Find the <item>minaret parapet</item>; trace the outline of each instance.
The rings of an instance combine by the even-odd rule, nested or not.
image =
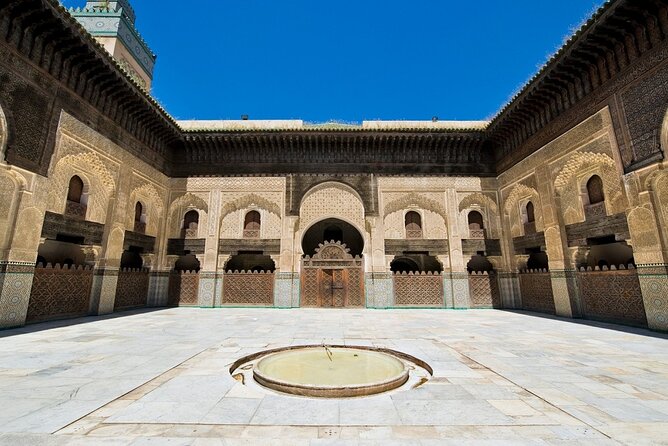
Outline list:
[[[84,7],[68,8],[69,13],[80,22],[83,27],[112,55],[131,77],[146,89],[150,90],[156,58],[156,56],[139,33],[135,25],[136,17],[134,10],[128,0],[102,1],[93,1],[89,0]]]

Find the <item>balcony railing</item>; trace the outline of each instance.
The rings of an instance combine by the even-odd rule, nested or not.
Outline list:
[[[190,228],[182,229],[181,232],[181,238],[186,239],[194,239],[198,238],[198,229],[199,228],[195,227],[194,228]]]
[[[423,238],[423,233],[421,229],[419,230],[406,230],[406,238],[409,239],[419,239]]]
[[[529,222],[524,224],[524,231],[525,235],[534,234],[536,233],[536,223],[534,222]]]
[[[243,232],[243,238],[260,238],[260,230],[258,229],[245,229]]]
[[[606,211],[605,202],[600,202],[602,203],[598,203],[584,206],[585,216],[585,220],[595,220],[606,216],[607,215]]]
[[[146,230],[146,223],[142,222],[135,222],[134,225],[134,232],[144,234]]]
[[[483,229],[470,229],[469,232],[469,238],[472,239],[485,239],[486,237],[486,231]]]
[[[69,216],[74,217],[81,219],[86,219],[87,205],[71,201],[66,202],[65,214]]]

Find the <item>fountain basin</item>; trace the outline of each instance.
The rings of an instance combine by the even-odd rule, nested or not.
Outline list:
[[[409,369],[405,362],[394,356],[380,351],[359,348],[310,346],[280,351],[269,354],[258,361],[253,370],[253,378],[261,385],[271,389],[290,394],[314,397],[335,398],[367,396],[392,390],[402,386],[409,378]]]

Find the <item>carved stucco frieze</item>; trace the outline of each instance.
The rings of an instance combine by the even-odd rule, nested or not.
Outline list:
[[[199,211],[199,224],[204,226],[207,219],[209,207],[204,197],[200,194],[196,194],[188,192],[173,200],[172,204],[170,205],[168,217],[169,225],[170,237],[177,237],[180,232],[183,218],[186,212],[193,210]]]

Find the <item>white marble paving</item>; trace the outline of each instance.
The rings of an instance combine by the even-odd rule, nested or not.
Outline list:
[[[661,334],[601,324],[586,324],[503,311],[357,310],[188,309],[184,308],[48,324],[0,332],[0,445],[67,444],[283,445],[376,444],[384,445],[499,444],[565,445],[569,444],[668,444],[668,340]],[[272,347],[323,343],[385,347],[406,352],[428,362],[434,369],[434,378],[421,387],[366,398],[321,400],[282,395],[238,383],[229,375],[229,366],[240,357]]]

